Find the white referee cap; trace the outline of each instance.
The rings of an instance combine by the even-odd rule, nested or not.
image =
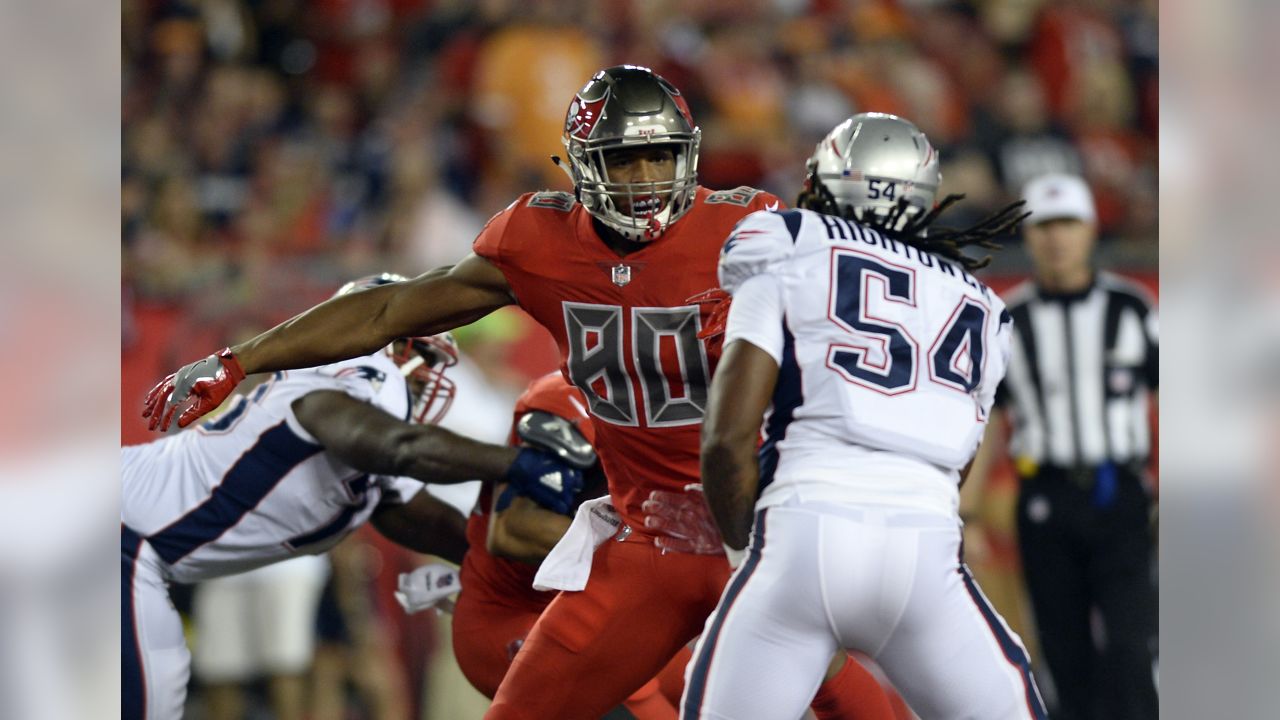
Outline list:
[[[1026,203],[1025,209],[1032,213],[1026,222],[1035,224],[1055,219],[1077,219],[1091,224],[1096,222],[1096,212],[1091,192],[1085,181],[1080,176],[1058,173],[1053,173],[1037,177],[1027,183],[1022,193]]]

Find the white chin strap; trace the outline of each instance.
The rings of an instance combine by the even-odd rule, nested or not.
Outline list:
[[[400,367],[402,375],[407,378],[419,367],[424,364],[425,360],[421,355],[417,355]]]
[[[576,187],[576,182],[568,163],[563,160],[557,155],[552,155],[551,159],[554,164],[565,173],[569,180],[571,185]]]

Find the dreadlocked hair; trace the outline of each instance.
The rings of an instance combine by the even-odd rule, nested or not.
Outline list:
[[[964,230],[931,226],[943,212],[966,196],[962,194],[950,194],[928,212],[907,219],[901,228],[897,227],[910,205],[903,197],[885,214],[878,216],[868,214],[867,218],[859,218],[851,205],[841,206],[824,184],[815,177],[811,178],[797,198],[796,206],[857,221],[862,224],[873,228],[886,237],[957,263],[970,272],[987,266],[991,260],[991,254],[979,259],[968,256],[963,252],[964,248],[973,246],[996,250],[1003,248],[992,239],[1011,232],[1032,213],[1023,211],[1024,201],[1013,202]]]

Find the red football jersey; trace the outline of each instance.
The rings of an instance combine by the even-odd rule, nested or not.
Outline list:
[[[486,483],[468,520],[466,534],[469,546],[462,565],[462,584],[466,592],[480,593],[508,604],[524,605],[538,611],[554,598],[556,591],[540,592],[531,588],[538,566],[491,555],[486,548],[490,513],[493,502],[493,485]],[[534,381],[517,401],[509,441],[513,446],[518,443],[514,424],[525,414],[534,410],[540,410],[569,420],[590,443],[595,444],[595,433],[581,391],[567,383],[559,373],[551,373]]]
[[[614,504],[636,532],[643,532],[641,504],[653,489],[681,490],[686,484],[699,482],[700,428],[718,352],[695,337],[712,309],[685,302],[693,295],[718,286],[717,263],[721,247],[736,223],[749,213],[781,205],[776,196],[748,187],[715,192],[699,187],[693,208],[656,240],[637,252],[622,257],[609,248],[595,231],[590,214],[566,192],[528,193],[490,220],[474,244],[474,252],[490,261],[504,274],[520,306],[551,332],[560,349],[563,375],[583,392],[594,420],[600,454]]]

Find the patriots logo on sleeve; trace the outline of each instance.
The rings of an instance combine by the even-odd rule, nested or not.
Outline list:
[[[745,239],[749,240],[753,237],[757,236],[768,235],[767,231],[751,228],[739,230],[735,229],[723,246],[721,254],[723,256],[728,254]]]
[[[746,229],[738,230],[733,233],[726,242],[723,248],[723,252],[727,254],[744,239],[749,240],[754,237],[768,235],[767,231],[759,229],[748,228]]]
[[[341,377],[353,376],[370,381],[374,388],[375,392],[380,389],[386,379],[385,372],[374,367],[370,366],[357,366],[345,368],[338,372],[336,376]]]

